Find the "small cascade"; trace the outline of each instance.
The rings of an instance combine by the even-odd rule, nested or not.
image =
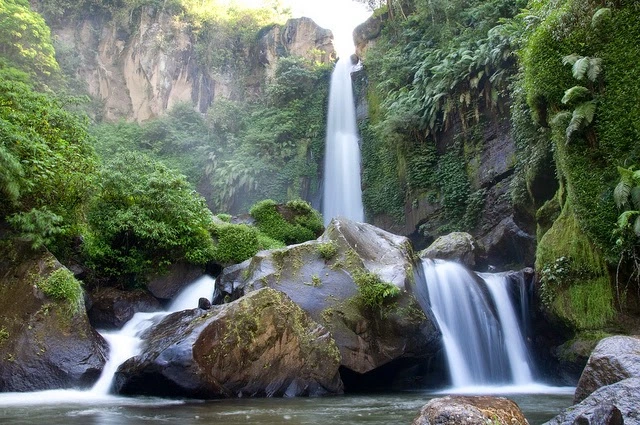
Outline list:
[[[98,395],[104,395],[109,394],[115,374],[119,366],[127,360],[139,354],[141,349],[141,342],[140,335],[149,328],[171,313],[197,307],[199,298],[203,297],[211,300],[216,280],[208,276],[203,276],[182,290],[170,305],[167,311],[151,313],[137,313],[118,331],[104,331],[100,332],[109,345],[109,358],[98,381],[92,387],[91,392]]]
[[[355,109],[351,76],[353,68],[349,55],[339,59],[332,74],[330,90],[325,154],[323,207],[322,211],[326,225],[334,218],[340,216],[359,222],[364,222],[360,172],[360,158],[359,139],[355,116]]]
[[[476,275],[457,263],[440,261],[424,260],[423,266],[431,308],[442,332],[443,343],[453,386],[462,387],[511,384],[522,385],[533,383],[529,357],[516,313],[508,293],[508,280],[505,274],[488,274]]]

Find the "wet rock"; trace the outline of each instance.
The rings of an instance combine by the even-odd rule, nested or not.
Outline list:
[[[508,425],[529,424],[517,404],[511,400],[501,397],[477,396],[448,396],[446,397],[433,399],[423,407],[418,417],[413,421],[412,425],[443,425],[447,424],[466,425],[480,425],[493,424]]]
[[[342,219],[333,220],[320,239],[278,250],[260,252],[254,257],[239,265],[226,268],[217,280],[214,304],[234,300],[260,288],[271,287],[285,293],[315,320],[324,325],[330,330],[341,352],[343,366],[361,375],[396,359],[430,358],[438,350],[440,334],[430,311],[425,316],[414,295],[416,290],[412,249],[406,238],[394,235],[370,225]],[[396,298],[378,306],[365,305],[355,277],[364,273],[375,275],[398,288],[400,293]]]
[[[419,253],[421,258],[436,259],[441,259],[455,261],[469,267],[473,267],[476,263],[475,258],[476,248],[473,237],[469,234],[464,232],[454,232],[438,238],[426,249]]]
[[[170,265],[168,272],[160,276],[152,277],[147,285],[147,289],[156,297],[162,299],[171,299],[192,282],[204,274],[204,270],[202,266],[185,263],[178,263]]]
[[[50,299],[37,288],[38,283],[63,266],[46,249],[32,250],[28,242],[6,238],[0,239],[0,325],[0,392],[14,391],[18,392],[77,387],[88,387],[96,381],[104,365],[107,345],[103,338],[92,329],[86,314],[82,297],[76,309],[65,300]]]
[[[478,241],[479,245],[485,256],[484,262],[497,268],[503,270],[515,266],[531,266],[535,257],[535,237],[529,234],[516,224],[512,215],[505,218],[487,234]]]
[[[562,413],[544,425],[607,425],[636,424],[640,423],[640,378],[629,378],[613,384],[599,388],[578,404],[568,408]]]
[[[342,392],[342,383],[339,376],[340,353],[327,329],[315,322],[284,294],[268,287],[254,292],[233,303],[215,307],[207,311],[199,309],[187,310],[169,315],[143,336],[144,346],[143,354],[129,360],[119,367],[115,377],[115,389],[118,393],[209,398],[251,396],[293,396],[335,394]]]
[[[159,301],[145,290],[124,291],[113,288],[102,288],[94,291],[90,294],[92,303],[88,313],[90,321],[95,328],[102,329],[107,329],[120,328],[133,317],[136,312],[148,312],[161,311],[162,307]]]
[[[212,305],[208,298],[200,297],[198,301],[198,308],[202,309],[203,310],[207,310],[211,309]]]
[[[615,383],[624,379],[633,377],[640,378],[640,338],[624,336],[613,336],[601,340],[593,351],[581,376],[577,386],[574,399],[574,403],[579,403],[596,390],[601,387]]]

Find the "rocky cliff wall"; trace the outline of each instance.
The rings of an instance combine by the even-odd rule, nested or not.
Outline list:
[[[164,10],[147,6],[139,9],[130,18],[131,22],[126,28],[107,15],[86,17],[78,20],[53,26],[52,30],[58,49],[73,57],[75,75],[91,96],[99,101],[97,115],[108,121],[123,119],[143,121],[159,115],[178,102],[190,102],[201,112],[206,112],[216,98],[237,99],[253,96],[260,92],[266,78],[273,75],[278,58],[291,55],[325,63],[329,62],[334,54],[332,32],[320,27],[308,18],[291,19],[281,26],[275,25],[261,31],[254,46],[246,47],[240,52],[242,67],[225,66],[217,70],[203,64],[202,53],[203,46],[198,44],[197,38],[190,26]]]

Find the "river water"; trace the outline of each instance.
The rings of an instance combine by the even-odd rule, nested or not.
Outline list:
[[[410,424],[427,400],[441,395],[420,391],[369,395],[356,395],[315,398],[269,399],[241,399],[208,401],[186,400],[169,400],[154,398],[129,398],[109,396],[90,398],[87,392],[65,391],[18,394],[0,394],[0,423],[10,425],[117,425],[168,424],[192,425],[201,424],[259,424],[263,425],[298,424],[338,424],[342,425],[361,424]],[[562,388],[540,387],[537,394],[502,394],[518,403],[531,425],[540,424],[551,418],[570,405],[573,397],[573,388]]]

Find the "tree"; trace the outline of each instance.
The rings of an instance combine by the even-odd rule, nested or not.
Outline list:
[[[203,265],[214,257],[214,247],[210,232],[213,223],[211,212],[207,209],[204,199],[192,189],[184,176],[141,153],[128,152],[120,154],[103,166],[100,178],[100,189],[90,208],[88,218],[90,230],[86,242],[86,251],[91,262],[109,276],[124,276],[135,282],[144,281],[150,273],[176,262],[186,262]]]

